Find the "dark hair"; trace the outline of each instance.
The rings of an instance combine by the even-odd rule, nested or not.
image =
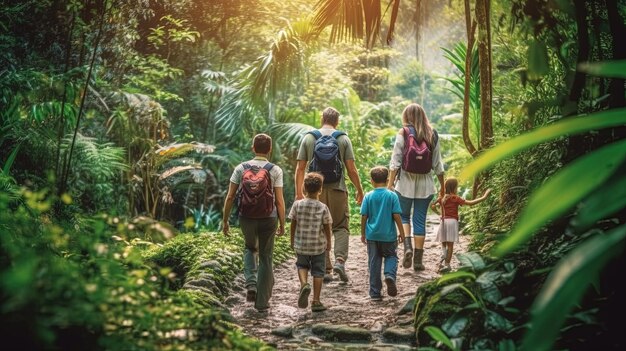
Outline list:
[[[309,194],[314,194],[318,192],[322,187],[324,179],[323,175],[319,173],[315,172],[309,172],[311,173],[307,173],[304,179],[304,190]]]
[[[329,124],[333,126],[337,126],[338,124],[340,113],[335,109],[331,107],[327,107],[327,108],[323,110],[322,117],[322,123],[325,124]]]
[[[389,172],[387,168],[383,166],[376,166],[371,169],[370,174],[372,180],[376,183],[383,183],[387,182]]]
[[[270,152],[272,143],[272,139],[269,135],[261,133],[262,134],[257,134],[254,138],[253,142],[254,152],[262,154],[266,154]]]
[[[448,177],[445,181],[444,185],[446,194],[450,194],[456,192],[458,185],[458,181],[456,178],[452,177]]]

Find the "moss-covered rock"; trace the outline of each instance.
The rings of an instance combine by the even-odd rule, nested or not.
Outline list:
[[[171,289],[176,291],[175,295],[183,297],[190,300],[200,308],[208,310],[210,315],[219,317],[212,320],[205,333],[220,335],[218,348],[247,350],[271,349],[271,347],[258,340],[250,338],[240,333],[227,309],[226,299],[237,283],[237,278],[243,269],[243,234],[237,229],[233,229],[229,237],[217,233],[181,234],[161,246],[154,246],[143,254],[147,262],[153,262],[159,270],[166,272],[170,270]],[[281,262],[292,255],[288,238],[284,236],[275,239],[274,260],[275,264]]]

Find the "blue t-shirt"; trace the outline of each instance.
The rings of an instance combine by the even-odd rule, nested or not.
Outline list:
[[[401,211],[399,199],[396,193],[388,190],[387,188],[381,187],[367,193],[364,198],[361,205],[361,215],[367,216],[366,229],[366,240],[386,242],[393,242],[397,240],[396,227],[393,218],[393,214],[400,214]]]

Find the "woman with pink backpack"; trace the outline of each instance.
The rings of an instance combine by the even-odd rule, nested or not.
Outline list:
[[[440,185],[439,198],[444,195],[444,169],[437,132],[432,128],[424,110],[419,104],[411,103],[404,110],[402,114],[402,127],[397,134],[390,163],[390,174],[388,184],[388,189],[395,190],[399,197],[402,212],[401,219],[407,237],[404,243],[404,256],[402,262],[403,268],[409,268],[412,264],[415,271],[420,271],[425,269],[422,261],[424,250],[426,215],[430,204],[436,192],[433,174],[437,176]],[[413,232],[413,242],[409,237]]]

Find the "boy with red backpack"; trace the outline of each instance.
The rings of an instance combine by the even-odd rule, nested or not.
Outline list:
[[[244,274],[247,293],[246,297],[248,302],[255,302],[255,308],[260,312],[267,312],[274,282],[272,260],[275,233],[280,236],[284,234],[285,216],[285,206],[283,194],[283,172],[281,168],[269,162],[268,157],[272,149],[272,138],[265,134],[259,134],[254,137],[252,149],[255,154],[254,158],[237,166],[230,179],[230,183],[224,206],[222,226],[224,235],[229,236],[229,218],[236,199],[240,225],[245,240],[244,261]]]

